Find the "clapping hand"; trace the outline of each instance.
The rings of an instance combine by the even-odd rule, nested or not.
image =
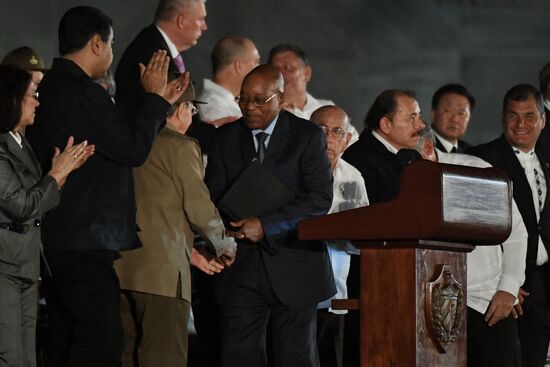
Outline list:
[[[87,159],[93,155],[95,151],[95,145],[88,145],[87,140],[74,146],[74,139],[71,135],[68,139],[65,149],[61,152],[59,148],[55,147],[54,157],[53,155],[51,169],[48,174],[55,179],[59,187],[63,186],[68,175],[87,161]]]

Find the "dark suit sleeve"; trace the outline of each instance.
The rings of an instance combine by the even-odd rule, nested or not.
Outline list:
[[[326,138],[320,129],[307,129],[310,134],[306,135],[306,146],[299,163],[300,177],[300,188],[294,199],[284,206],[274,211],[260,217],[264,232],[265,240],[269,248],[276,249],[284,243],[295,236],[298,223],[303,219],[326,214],[331,206],[333,194],[333,178],[328,158],[326,152]]]
[[[84,87],[81,103],[88,105],[87,108],[82,109],[81,120],[79,124],[79,131],[83,139],[87,139],[90,143],[96,145],[96,154],[100,154],[121,165],[130,166],[139,166],[145,161],[152,145],[154,138],[165,122],[166,112],[170,106],[168,102],[156,94],[146,94],[143,100],[138,113],[133,121],[128,121],[127,116],[113,104],[109,97],[101,87],[93,82]]]

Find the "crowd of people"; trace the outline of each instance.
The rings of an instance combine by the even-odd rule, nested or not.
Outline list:
[[[188,324],[191,314],[199,341],[192,367],[274,366],[278,367],[359,366],[359,312],[332,309],[331,299],[358,298],[360,286],[358,251],[349,241],[305,241],[298,238],[297,227],[300,220],[394,200],[404,166],[397,156],[400,149],[416,149],[425,160],[474,167],[496,167],[508,175],[513,184],[512,225],[510,237],[499,246],[480,246],[467,255],[467,366],[544,367],[550,341],[550,204],[548,197],[550,173],[550,136],[545,124],[550,108],[550,63],[540,71],[540,90],[529,84],[514,85],[502,98],[502,134],[492,142],[473,147],[464,141],[476,100],[463,84],[446,84],[434,92],[429,127],[413,90],[383,90],[369,106],[362,131],[359,135],[346,112],[329,100],[315,98],[307,89],[313,70],[306,53],[296,44],[279,44],[272,48],[264,65],[252,39],[229,35],[217,41],[211,53],[212,73],[196,94],[185,54],[207,29],[205,0],[159,0],[152,25],[145,26],[128,46],[112,74],[114,26],[108,15],[95,7],[79,6],[69,9],[59,21],[58,57],[48,69],[38,54],[26,45],[4,56],[0,72],[0,366],[186,366],[189,357]],[[283,186],[291,195],[268,209],[255,201],[240,218],[220,204],[253,164],[262,168],[264,183]],[[48,332],[46,354],[37,359],[35,336],[39,293],[47,305]],[[249,192],[239,192],[243,202],[258,189],[252,181]],[[271,186],[260,191],[269,197]]]

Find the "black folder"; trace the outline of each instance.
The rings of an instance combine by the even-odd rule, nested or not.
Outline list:
[[[284,205],[294,197],[294,193],[287,188],[281,181],[270,172],[259,162],[257,158],[254,158],[246,165],[218,202],[218,206],[221,211],[228,215],[231,220],[237,220],[249,217],[257,217],[274,210]]]

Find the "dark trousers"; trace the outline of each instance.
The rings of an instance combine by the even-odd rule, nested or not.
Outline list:
[[[242,269],[238,282],[230,285],[231,299],[220,303],[222,348],[222,367],[263,367],[268,365],[266,349],[266,340],[270,338],[270,358],[269,365],[275,367],[319,367],[318,355],[316,344],[316,305],[297,307],[292,307],[282,304],[275,295],[269,282],[259,250],[247,259],[246,269]],[[268,322],[271,326],[268,333]]]
[[[37,283],[28,279],[24,279],[4,274],[0,274],[0,366],[12,366],[31,367],[36,366],[35,337],[37,314]]]
[[[122,360],[122,367],[144,367],[171,366],[186,367],[188,351],[187,325],[190,307],[189,303],[181,298],[181,283],[178,283],[178,290],[175,298],[133,291],[123,291],[121,297],[121,313],[125,337],[125,348]]]
[[[547,263],[545,266],[538,267],[529,277],[526,290],[530,293],[524,304],[524,314],[518,319],[519,335],[521,343],[521,350],[523,363],[523,367],[544,367],[548,351],[550,340],[550,303],[548,299],[548,288],[550,284],[550,274]]]
[[[467,362],[468,367],[521,367],[521,353],[517,326],[516,322],[511,316],[500,321],[490,328],[484,319],[484,315],[467,306]]]
[[[50,315],[51,331],[50,346],[48,354],[48,366],[101,367],[119,367],[123,349],[123,334],[120,315],[120,297],[119,282],[113,267],[113,261],[117,254],[112,251],[47,251],[46,256],[52,272],[52,277],[49,281],[46,299]]]
[[[197,335],[198,343],[198,351],[200,363],[200,367],[217,367],[221,365],[220,358],[221,348],[219,320],[220,321],[219,307],[214,297],[215,276],[208,275],[193,266],[191,269],[192,281],[192,305],[194,320],[194,324]]]
[[[350,310],[346,315],[344,323],[343,360],[343,365],[347,367],[352,367],[359,366],[360,354],[359,346],[360,332],[360,324],[359,311],[355,310]],[[360,291],[360,264],[359,262],[360,256],[351,256],[350,261],[350,269],[347,280],[348,296],[349,299],[359,299]]]
[[[345,315],[328,312],[328,309],[319,309],[317,315],[317,342],[319,353],[320,367],[343,367],[343,349],[344,323]]]

